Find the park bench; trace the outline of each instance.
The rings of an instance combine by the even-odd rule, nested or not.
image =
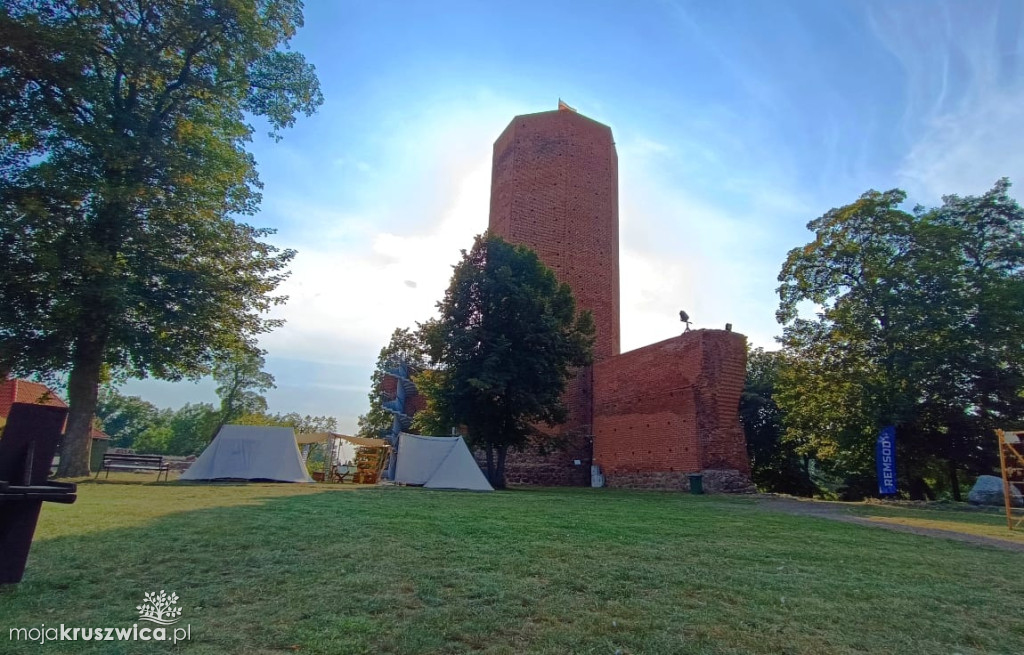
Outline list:
[[[95,475],[97,479],[102,471],[106,471],[105,479],[109,478],[110,469],[135,471],[140,470],[154,470],[158,472],[157,481],[159,482],[161,473],[163,473],[166,482],[169,474],[170,466],[161,455],[112,454],[111,454],[104,454],[102,465]]]
[[[22,578],[35,529],[43,502],[74,503],[76,499],[76,484],[48,481],[51,464],[59,442],[67,415],[67,408],[13,402],[0,442],[0,584],[19,583]]]

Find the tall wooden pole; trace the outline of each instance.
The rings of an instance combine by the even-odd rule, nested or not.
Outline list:
[[[1004,499],[1005,510],[1007,519],[1008,529],[1013,530],[1013,520],[1011,506],[1010,484],[1006,465],[1004,448],[1005,434],[1003,430],[997,429],[996,431],[998,443]]]

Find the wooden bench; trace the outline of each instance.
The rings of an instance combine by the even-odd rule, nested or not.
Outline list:
[[[109,478],[110,469],[123,470],[154,470],[158,472],[157,481],[159,482],[161,473],[163,473],[165,481],[167,481],[170,468],[169,463],[165,462],[163,456],[159,455],[111,454],[104,454],[102,465],[95,475],[97,479],[102,471],[106,471],[105,479]]]
[[[20,403],[13,403],[0,443],[0,584],[16,583],[21,581],[41,507],[43,502],[74,503],[76,499],[76,484],[48,481],[48,476],[68,412],[67,408]]]

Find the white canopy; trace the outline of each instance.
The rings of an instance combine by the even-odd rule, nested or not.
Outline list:
[[[293,428],[258,426],[224,425],[213,441],[182,476],[180,480],[199,480],[232,479],[265,480],[288,482],[314,482],[308,474],[300,456]]]
[[[326,442],[331,439],[339,439],[357,446],[384,447],[388,445],[387,441],[383,439],[377,439],[357,437],[330,432],[313,432],[309,433],[296,433],[296,440],[298,444],[303,445],[313,443],[321,443]]]
[[[465,443],[462,437],[428,437],[401,433],[399,437],[398,457],[394,482],[406,484],[419,485],[429,488],[487,491],[493,490]]]

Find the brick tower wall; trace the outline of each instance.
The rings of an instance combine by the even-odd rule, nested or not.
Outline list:
[[[556,278],[572,287],[578,308],[592,311],[596,328],[594,358],[598,362],[620,353],[617,158],[611,129],[572,111],[552,111],[515,117],[494,145],[489,230],[512,243],[525,245],[536,251],[541,261],[555,272]],[[573,479],[580,477],[575,463],[591,431],[593,398],[592,373],[585,369],[570,381],[563,397],[569,411],[567,422],[555,431],[573,442],[571,462]],[[509,460],[510,471],[515,471],[530,458],[524,451]]]
[[[609,486],[668,488],[688,488],[687,473],[705,472],[705,485],[711,491],[748,490],[750,472],[745,439],[738,417],[738,406],[744,382],[746,361],[745,338],[741,335],[720,330],[698,330],[623,354],[594,366],[594,463],[600,465]]]
[[[610,128],[571,111],[552,111],[516,117],[497,140],[494,147],[489,230],[512,243],[525,245],[536,251],[541,261],[553,270],[559,280],[570,284],[579,307],[593,311],[596,327],[595,362],[620,353],[617,156]]]
[[[489,229],[511,243],[526,245],[536,251],[541,261],[553,270],[558,280],[570,285],[579,308],[592,311],[596,329],[594,351],[595,362],[610,358],[620,353],[617,155],[611,131],[608,127],[571,111],[552,111],[515,117],[494,145]],[[509,453],[506,472],[509,483],[579,485],[589,484],[592,452],[593,374],[588,367],[569,381],[563,400],[570,411],[566,423],[553,430],[562,446],[542,455],[533,447]]]
[[[702,471],[709,491],[736,491],[749,489],[749,464],[737,407],[745,376],[745,338],[726,331],[699,330],[620,356],[617,156],[610,128],[571,111],[552,111],[515,117],[494,144],[489,229],[511,243],[526,245],[572,289],[579,307],[593,312],[596,330],[593,367],[580,372],[569,384],[563,399],[569,409],[568,422],[552,431],[562,446],[542,455],[533,448],[509,452],[505,476],[510,484],[589,484],[590,462],[600,464],[610,485],[686,489],[688,473]]]

